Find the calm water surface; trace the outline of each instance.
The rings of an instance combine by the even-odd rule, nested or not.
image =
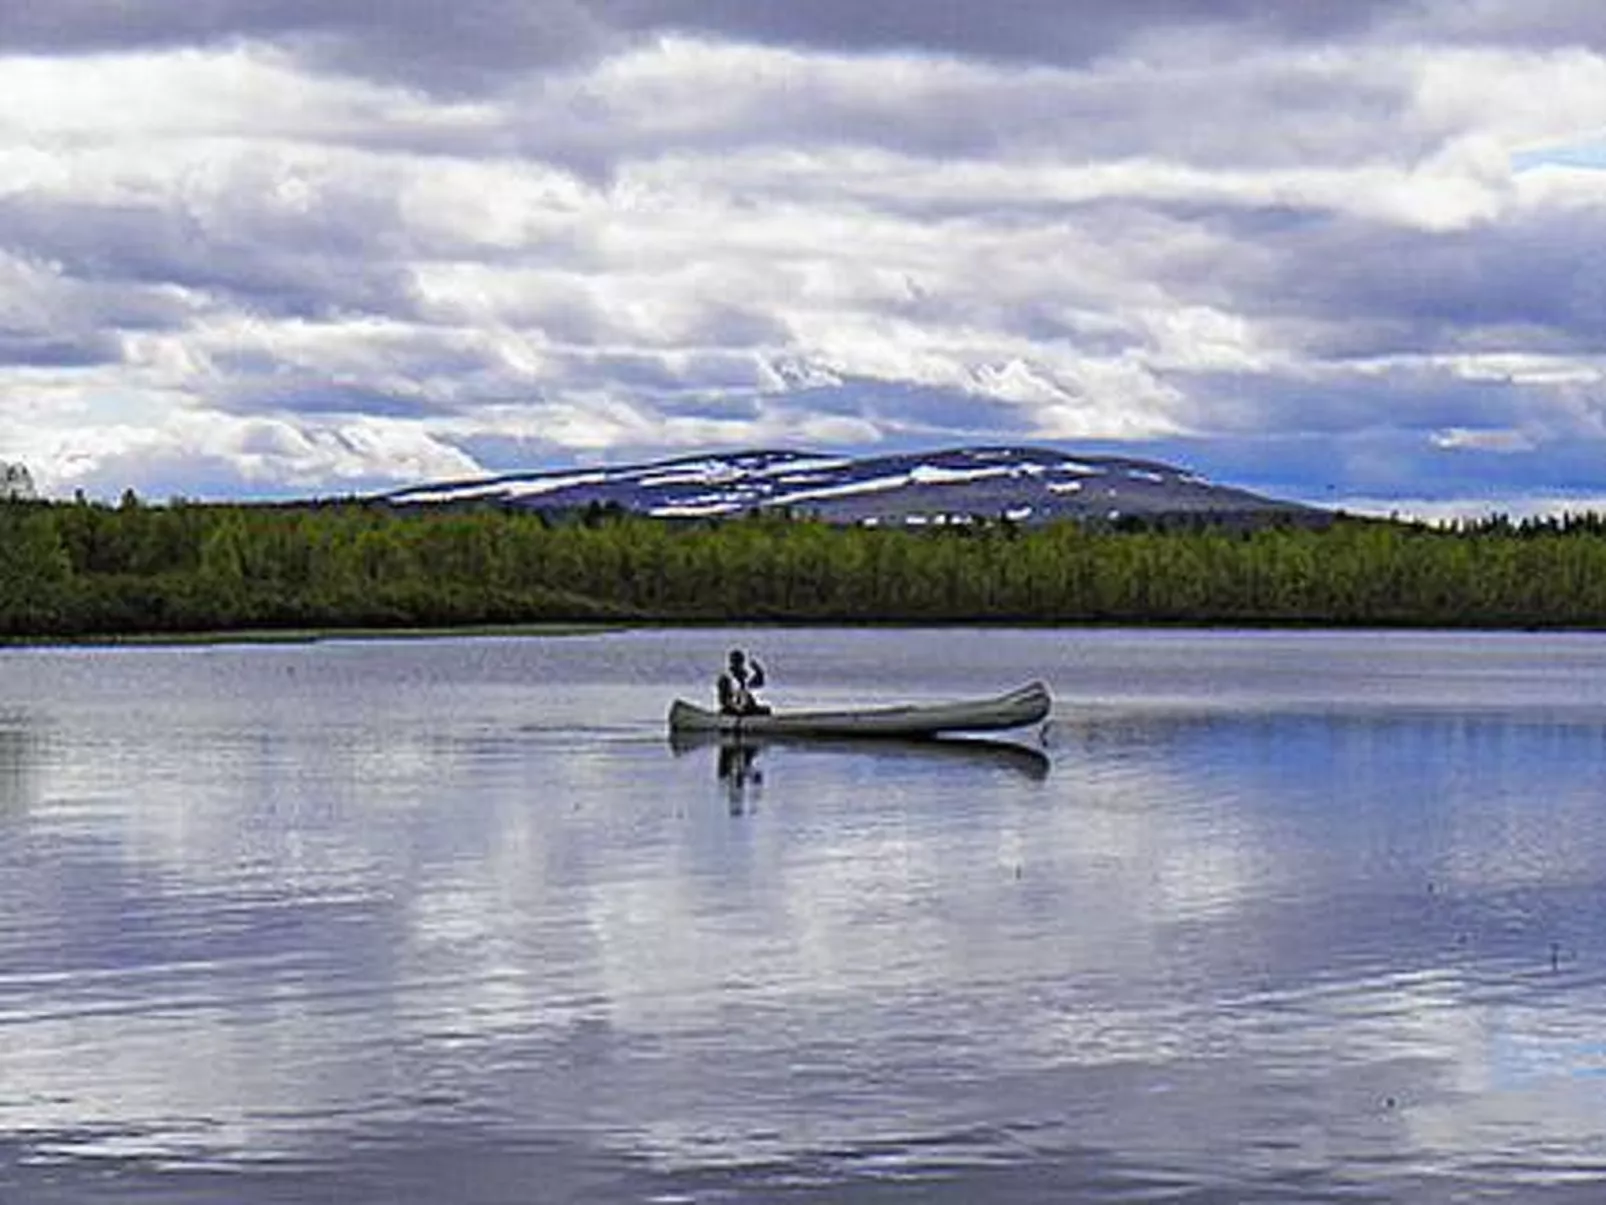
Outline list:
[[[445,1203],[791,1201],[1599,1201],[1606,1177],[1606,639],[1587,636],[765,630],[210,648],[0,652],[0,1202]],[[1045,678],[1058,701],[1051,724],[1004,748],[775,746],[746,759],[667,744],[662,717],[675,693],[707,698],[725,648],[738,641],[761,654],[779,705],[956,697]]]

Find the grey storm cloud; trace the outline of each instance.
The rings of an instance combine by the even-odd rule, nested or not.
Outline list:
[[[360,187],[357,181],[332,181],[292,212],[272,199],[271,176],[250,166],[216,184],[191,186],[184,194],[145,201],[60,198],[23,193],[0,198],[0,249],[51,264],[67,278],[134,285],[167,285],[231,298],[250,311],[284,317],[313,317],[341,312],[385,312],[408,297],[407,276],[395,266],[407,249],[394,199],[383,191]]]
[[[1439,0],[1402,6],[1390,0],[1285,0],[1123,0],[999,0],[983,5],[933,0],[628,0],[461,0],[446,8],[432,0],[232,0],[144,0],[139,5],[110,0],[0,0],[0,48],[30,54],[68,54],[257,42],[279,45],[327,67],[451,90],[495,89],[512,74],[584,62],[634,41],[675,33],[846,53],[898,51],[1036,63],[1078,64],[1143,43],[1148,38],[1216,32],[1259,40],[1317,43],[1379,31],[1538,45],[1603,44],[1606,23],[1590,0],[1540,0],[1520,6],[1486,0]]]
[[[1276,168],[1309,163],[1314,156],[1335,167],[1377,157],[1377,122],[1394,122],[1391,154],[1403,160],[1431,152],[1446,131],[1428,124],[1405,124],[1409,82],[1405,72],[1382,64],[1369,79],[1337,78],[1319,63],[1293,62],[1090,77],[1035,69],[1001,77],[957,76],[925,81],[917,91],[845,89],[828,78],[785,78],[722,97],[710,111],[721,118],[666,130],[638,124],[640,116],[587,96],[583,103],[548,92],[538,95],[501,136],[526,153],[602,176],[620,160],[675,151],[709,153],[765,146],[786,149],[863,147],[934,160],[987,160],[1000,156],[1093,162],[1144,156],[1202,168]],[[848,197],[858,192],[890,209],[933,216],[972,211],[974,200],[964,195],[898,193],[895,173],[867,179],[776,180],[770,195],[777,200],[823,186]],[[1029,212],[1035,200],[1025,195],[1014,203]],[[1367,120],[1334,115],[1367,113]]]
[[[1333,434],[1270,434],[1266,436],[1158,441],[1144,448],[1145,454],[1166,462],[1185,464],[1214,479],[1226,481],[1255,480],[1273,494],[1300,496],[1321,505],[1342,505],[1344,494],[1415,499],[1434,497],[1495,502],[1537,495],[1598,497],[1600,490],[1600,445],[1576,440],[1518,453],[1490,451],[1422,452],[1420,442],[1387,428],[1364,428]],[[1132,454],[1130,445],[1082,444],[1088,453]],[[1416,492],[1403,486],[1397,475],[1402,462],[1416,476]]]
[[[909,50],[966,56],[975,55],[1028,61],[1081,62],[1124,46],[1150,29],[1222,25],[1252,27],[1265,36],[1318,39],[1362,27],[1387,6],[1383,0],[1336,4],[1319,1],[1274,4],[1259,0],[1051,0],[1028,0],[980,5],[912,0],[885,0],[871,5],[854,0],[815,0],[805,5],[784,0],[621,0],[597,5],[625,25],[681,29],[771,43],[851,52]]]
[[[428,83],[433,75],[443,87],[464,87],[477,75],[494,79],[505,73],[570,62],[598,53],[617,37],[580,0],[471,0],[445,7],[431,0],[234,0],[145,0],[137,5],[110,0],[3,0],[0,4],[0,47],[25,53],[66,54],[226,45],[249,41],[277,44],[326,65]]]
[[[677,30],[823,48],[854,50],[900,48],[1031,57],[1074,49],[1079,56],[1109,48],[1153,23],[1242,21],[1310,34],[1351,26],[1379,5],[1314,3],[1268,6],[1261,0],[1131,0],[1124,4],[1030,0],[982,6],[895,0],[869,5],[850,0],[630,0],[464,0],[447,10],[429,0],[281,0],[268,6],[251,0],[151,0],[135,6],[111,0],[8,0],[0,6],[0,42],[16,51],[48,53],[170,47],[255,38],[268,41],[344,38],[363,43],[373,61],[406,55],[474,57],[483,67],[516,61],[522,66],[565,61],[599,49],[611,33]]]
[[[1253,376],[1214,375],[1197,378],[1188,383],[1202,403],[1210,407],[1218,431],[1240,439],[1279,429],[1278,413],[1300,408],[1300,434],[1327,441],[1352,432],[1391,432],[1399,438],[1423,442],[1434,431],[1455,425],[1493,429],[1519,424],[1530,413],[1535,399],[1520,387],[1493,380],[1466,382],[1429,367],[1405,365],[1358,377],[1336,371],[1309,373],[1299,379],[1266,373]]]
[[[22,215],[17,208],[0,205],[0,221],[33,254],[47,256],[69,277],[92,282],[171,286],[204,294],[262,316],[308,319],[355,312],[385,312],[407,297],[410,288],[406,273],[381,261],[330,259],[338,251],[326,244],[305,245],[281,240],[246,240],[193,230],[181,212],[55,205],[48,214]],[[181,322],[184,316],[174,310],[171,317]]]
[[[1449,231],[1420,230],[1351,215],[1223,208],[1195,219],[1217,230],[1225,243],[1256,247],[1256,254],[1223,259],[1219,272],[1209,275],[1183,269],[1171,283],[1180,296],[1225,303],[1271,322],[1304,323],[1304,350],[1325,358],[1350,359],[1397,355],[1415,348],[1496,352],[1519,345],[1532,352],[1563,354],[1598,350],[1606,322],[1606,213],[1580,213],[1565,222],[1519,218]]]
[[[122,357],[122,346],[116,338],[106,333],[89,333],[79,336],[65,336],[42,333],[16,332],[0,329],[0,367],[44,367],[71,368],[118,362]]]

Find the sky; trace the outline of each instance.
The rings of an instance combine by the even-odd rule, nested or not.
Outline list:
[[[861,454],[1000,442],[1153,457],[1238,485],[1305,502],[1432,516],[1606,508],[1606,14],[1594,0],[717,0],[49,0],[0,0],[0,460],[23,461],[47,496],[261,498],[343,495],[437,480],[754,448]]]

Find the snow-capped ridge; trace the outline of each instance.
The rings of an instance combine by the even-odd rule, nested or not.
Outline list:
[[[1055,449],[1027,446],[987,446],[851,457],[785,449],[759,449],[720,454],[700,454],[638,464],[505,474],[475,481],[423,485],[394,492],[383,499],[393,505],[496,505],[562,511],[603,504],[666,519],[718,518],[754,510],[781,509],[814,515],[831,522],[916,526],[961,524],[978,518],[1037,523],[1059,518],[1224,513],[1300,513],[1307,508],[1212,483],[1194,473],[1156,462],[1115,456],[1072,456]]]

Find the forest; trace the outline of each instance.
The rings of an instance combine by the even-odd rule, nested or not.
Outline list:
[[[1069,523],[1024,528],[1000,522],[935,530],[842,527],[776,514],[682,524],[596,509],[560,517],[510,510],[395,509],[359,501],[298,505],[170,503],[150,506],[128,493],[120,503],[0,501],[0,639],[30,640],[258,630],[450,627],[567,621],[653,623],[750,622],[1275,625],[1606,628],[1606,521],[1594,517],[1436,526],[1341,518],[1323,528],[1140,525],[1095,528]]]

